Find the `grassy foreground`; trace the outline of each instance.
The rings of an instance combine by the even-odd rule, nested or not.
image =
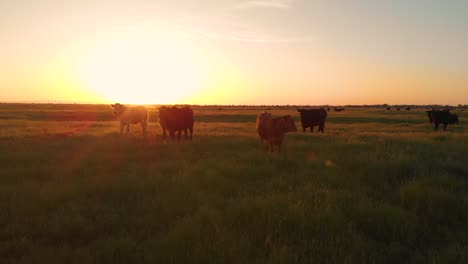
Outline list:
[[[0,105],[0,263],[468,263],[468,112],[460,112],[460,126],[452,126],[445,132],[433,132],[423,110],[386,112],[380,109],[348,109],[341,113],[330,112],[324,134],[298,132],[287,135],[282,153],[264,153],[255,132],[255,117],[263,109],[225,109],[195,108],[196,122],[193,142],[174,143],[162,141],[160,128],[156,121],[156,108],[151,108],[152,122],[149,127],[149,138],[141,139],[139,127],[134,126],[130,135],[118,135],[118,123],[113,120],[108,106],[40,105]],[[296,110],[282,108],[270,112],[298,116]]]

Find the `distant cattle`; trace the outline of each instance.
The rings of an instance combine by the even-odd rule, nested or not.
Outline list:
[[[391,111],[391,108],[389,107],[386,108],[387,111]]]
[[[331,109],[329,106],[327,109],[328,113]]]
[[[120,123],[120,133],[122,133],[125,125],[128,133],[130,130],[130,124],[136,124],[140,123],[142,127],[142,131],[144,138],[146,135],[148,120],[148,111],[145,107],[141,106],[136,106],[132,107],[123,105],[118,103],[110,105],[113,107],[115,116],[119,119]]]
[[[400,111],[400,108],[395,109],[398,111]]]
[[[168,131],[172,139],[174,139],[175,133],[177,131],[178,141],[180,141],[180,135],[183,130],[186,138],[188,129],[190,133],[190,139],[192,139],[193,135],[194,116],[191,108],[187,107],[178,108],[174,106],[175,107],[166,107],[164,106],[159,108],[159,122],[162,128],[163,132],[163,137],[166,138],[166,130]]]
[[[406,107],[408,108],[406,108],[404,109],[408,111],[412,109],[410,107]]]
[[[274,146],[278,146],[278,151],[282,150],[281,149],[281,145],[283,141],[285,133],[292,132],[296,132],[297,128],[293,119],[290,115],[280,116],[275,117],[266,111],[258,116],[256,122],[258,134],[263,145],[264,141],[267,143],[267,150],[269,149],[272,153],[274,150]]]
[[[346,110],[343,108],[338,108],[334,107],[334,111],[336,112],[340,112]]]
[[[434,130],[438,130],[439,125],[442,124],[444,125],[443,129],[446,130],[447,125],[450,124],[458,124],[459,120],[458,121],[458,117],[456,114],[452,114],[448,111],[433,110],[429,111],[426,111],[427,115],[429,119],[429,122],[434,124]]]
[[[314,126],[319,126],[318,131],[323,133],[324,129],[325,121],[327,117],[327,111],[323,108],[319,108],[321,109],[297,109],[300,114],[301,122],[302,127],[304,132],[306,131],[306,128],[310,127],[310,132],[313,132]]]

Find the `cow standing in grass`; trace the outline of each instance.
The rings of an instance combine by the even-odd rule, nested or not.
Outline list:
[[[127,132],[128,134],[130,130],[130,124],[136,124],[140,123],[142,127],[142,132],[144,137],[146,137],[147,128],[148,120],[148,111],[145,107],[141,106],[136,106],[130,107],[118,103],[110,105],[113,107],[115,116],[119,119],[120,123],[120,132],[122,135],[124,126],[126,126]]]
[[[448,111],[433,110],[429,111],[426,111],[427,115],[429,119],[429,122],[434,124],[434,130],[438,130],[439,125],[442,124],[444,125],[443,130],[446,130],[447,125],[450,124],[458,124],[458,117],[456,114],[452,114]]]
[[[180,143],[180,137],[181,131],[184,131],[185,136],[187,139],[187,129],[190,133],[190,139],[192,139],[193,133],[194,119],[193,110],[188,107],[176,108],[178,107],[168,107],[164,106],[159,108],[159,122],[163,131],[163,137],[166,138],[166,130],[168,130],[170,135],[173,140],[176,132],[177,132],[178,140]]]
[[[314,126],[319,126],[318,131],[323,133],[324,129],[325,121],[327,117],[327,111],[323,108],[319,108],[321,109],[297,109],[300,114],[301,122],[302,127],[304,132],[306,131],[306,128],[310,127],[310,132],[313,132]]]
[[[258,134],[263,145],[264,141],[267,143],[267,151],[268,149],[272,152],[274,152],[274,146],[278,146],[278,153],[281,149],[281,145],[283,141],[285,133],[290,132],[296,132],[297,128],[293,119],[290,115],[276,117],[267,112],[265,112],[258,116],[256,123]]]

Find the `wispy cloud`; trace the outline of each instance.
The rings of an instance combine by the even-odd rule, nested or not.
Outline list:
[[[302,42],[311,41],[313,38],[286,38],[270,36],[263,35],[257,34],[249,34],[237,32],[219,32],[193,28],[189,29],[186,28],[185,31],[203,36],[208,38],[224,40],[243,42],[254,43],[285,43]]]
[[[277,27],[273,28],[267,25],[257,24],[253,23],[247,19],[239,17],[237,12],[232,13],[232,9],[227,9],[215,14],[192,15],[181,17],[178,21],[174,21],[174,25],[178,31],[183,33],[184,35],[199,36],[212,39],[251,43],[287,43],[308,42],[315,41],[317,37],[304,34],[295,34],[288,30],[282,30]],[[237,6],[237,8],[263,7],[274,8],[289,8],[293,2],[292,0],[263,0],[261,1],[244,1]]]
[[[237,9],[260,8],[272,8],[283,9],[287,9],[291,8],[292,0],[253,0],[251,1],[245,1],[235,5],[234,8]]]

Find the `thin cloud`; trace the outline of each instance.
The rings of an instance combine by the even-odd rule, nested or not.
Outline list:
[[[250,32],[228,31],[220,31],[189,27],[179,27],[179,30],[191,34],[197,35],[208,38],[221,40],[241,42],[252,43],[287,43],[308,42],[314,40],[314,38],[308,37],[282,37],[272,36]]]
[[[271,1],[265,0],[256,0],[252,1],[248,1],[240,3],[234,6],[234,9],[239,9],[260,8],[270,8],[285,9],[289,9],[291,6],[292,1],[288,0],[269,0]]]

